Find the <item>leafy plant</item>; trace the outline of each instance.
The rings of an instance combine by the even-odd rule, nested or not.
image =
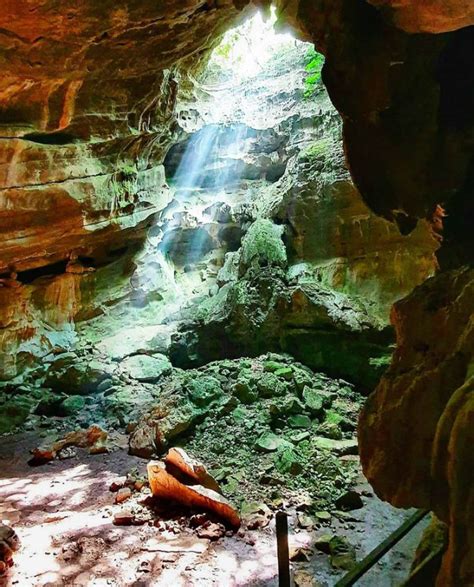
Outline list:
[[[306,57],[307,61],[305,69],[309,75],[305,79],[305,84],[304,97],[307,99],[311,98],[315,92],[321,79],[321,73],[324,62],[324,56],[312,48],[308,50]]]

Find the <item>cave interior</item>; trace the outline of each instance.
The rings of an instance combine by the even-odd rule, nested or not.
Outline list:
[[[413,515],[427,514],[354,584],[367,587],[474,586],[474,229],[474,8],[470,0],[165,0],[7,1],[0,17],[0,237],[0,585],[286,586],[277,554],[276,513],[288,519],[291,586],[332,587]]]

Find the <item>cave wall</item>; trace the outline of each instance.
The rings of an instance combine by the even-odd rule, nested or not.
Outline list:
[[[113,248],[127,233],[132,241],[138,237],[143,224],[161,205],[156,185],[159,163],[173,129],[173,106],[178,74],[175,64],[181,59],[202,52],[248,3],[244,0],[164,2],[122,2],[7,0],[0,16],[0,51],[2,56],[0,161],[1,167],[0,202],[1,237],[0,266],[9,277],[3,284],[2,326],[27,315],[29,296],[20,295],[16,273],[69,259],[72,250],[93,259],[95,249]],[[432,218],[440,203],[447,211],[445,242],[439,254],[443,268],[472,263],[473,67],[466,57],[472,49],[473,4],[465,0],[388,1],[356,2],[321,0],[280,1],[281,19],[324,52],[327,58],[323,77],[333,102],[343,116],[346,154],[353,178],[367,204],[376,213],[396,222],[404,233],[413,229],[418,218]],[[466,329],[473,312],[471,295],[467,300],[457,288],[469,291],[472,273],[443,273],[399,305],[394,315],[398,326],[412,320],[415,332],[399,327],[400,347],[388,376],[382,380],[361,421],[361,453],[372,483],[385,498],[403,505],[431,504],[449,525],[450,543],[438,585],[470,584],[473,578],[472,541],[473,516],[472,497],[467,491],[472,463],[466,449],[472,417],[469,399],[472,365],[472,331]],[[406,355],[410,369],[423,374],[427,361],[437,361],[436,379],[416,377],[408,392],[399,386],[398,368]],[[390,454],[408,433],[414,445],[402,461],[379,462],[372,449],[384,442],[384,452]],[[424,308],[424,287],[442,297],[441,309]],[[459,350],[447,363],[454,370],[453,381],[442,371],[453,348]],[[75,277],[63,278],[65,290],[76,292]],[[442,337],[450,340],[450,349],[436,347]],[[62,286],[52,294],[52,300],[62,300]],[[19,302],[16,310],[9,295],[13,289]],[[435,446],[436,466],[427,472]],[[412,474],[400,489],[407,465]],[[421,419],[423,405],[428,406],[427,422]],[[29,323],[19,327],[27,340]],[[73,310],[65,303],[65,322]],[[436,320],[445,326],[439,333]]]
[[[0,284],[2,300],[0,307],[0,377],[9,379],[29,365],[32,356],[41,356],[55,349],[67,348],[75,338],[73,322],[98,313],[117,300],[134,292],[130,281],[137,268],[132,258],[145,243],[147,230],[170,201],[162,161],[174,136],[176,99],[179,77],[178,59],[199,60],[197,52],[205,50],[222,28],[240,13],[230,1],[221,3],[219,11],[196,0],[178,3],[130,2],[91,2],[68,3],[19,1],[5,4],[0,17],[0,49],[2,57],[2,78],[0,85]],[[72,256],[71,272],[56,275]],[[106,264],[115,266],[115,277]],[[43,281],[32,283],[33,278],[41,276]]]

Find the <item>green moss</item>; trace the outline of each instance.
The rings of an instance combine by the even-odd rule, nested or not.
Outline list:
[[[208,406],[221,397],[223,393],[219,381],[213,377],[208,377],[204,376],[199,378],[198,378],[191,382],[189,388],[190,398],[194,404],[200,407]]]
[[[302,156],[307,159],[311,161],[325,156],[329,154],[333,145],[332,138],[326,137],[315,142],[303,152]]]
[[[37,402],[33,398],[26,396],[20,396],[9,399],[0,405],[0,434],[12,431],[15,427],[22,425],[27,419]]]
[[[327,410],[326,415],[325,421],[329,423],[329,424],[333,424],[337,425],[341,422],[342,418],[341,414],[337,412],[332,410]]]
[[[287,254],[284,244],[282,240],[283,226],[279,226],[267,219],[260,218],[253,223],[249,229],[242,242],[241,259],[241,266],[244,270],[256,263],[260,265],[266,266],[270,265],[282,267],[286,267],[287,263]]]

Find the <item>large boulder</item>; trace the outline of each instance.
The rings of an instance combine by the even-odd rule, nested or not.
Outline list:
[[[143,382],[153,382],[158,380],[170,372],[172,367],[170,362],[166,356],[160,354],[156,354],[151,356],[138,354],[130,356],[121,361],[120,366],[120,371],[125,374],[129,375],[133,379]]]

